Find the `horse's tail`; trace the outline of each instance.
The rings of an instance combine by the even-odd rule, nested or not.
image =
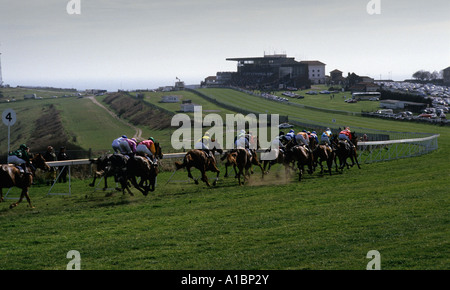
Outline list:
[[[190,161],[192,161],[192,156],[191,158],[190,154],[186,154],[183,160],[183,163],[179,162],[175,162],[175,163],[177,170],[181,169],[187,166],[187,163]]]
[[[228,157],[230,153],[224,153],[226,154],[222,154],[224,155],[220,157],[220,160],[223,161],[226,159],[228,158],[226,157]]]

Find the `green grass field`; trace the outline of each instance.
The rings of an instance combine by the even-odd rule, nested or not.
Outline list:
[[[328,94],[320,94],[319,92],[324,90],[328,90],[328,87],[323,85],[318,85],[311,88],[313,89],[301,90],[293,92],[304,97],[303,99],[291,98],[287,97],[290,102],[296,103],[307,106],[315,107],[323,109],[339,110],[343,111],[347,111],[360,113],[362,111],[375,111],[379,109],[379,101],[362,101],[355,103],[346,103],[344,100],[352,97],[350,92],[343,92]],[[319,94],[315,95],[310,95],[306,93],[310,91],[315,91]],[[282,92],[277,92],[276,95],[282,97]],[[330,98],[331,95],[334,98]]]
[[[25,202],[13,210],[9,210],[10,199],[0,205],[0,269],[65,269],[70,260],[66,258],[67,251],[76,250],[81,254],[81,269],[137,269],[172,270],[176,269],[235,270],[366,269],[368,252],[375,249],[381,253],[381,268],[385,270],[410,269],[448,269],[450,265],[449,246],[449,193],[450,129],[428,125],[340,115],[338,124],[404,132],[413,131],[440,134],[438,150],[424,156],[366,165],[329,176],[322,176],[317,172],[307,175],[300,184],[294,174],[286,179],[282,168],[276,165],[263,181],[258,168],[247,185],[239,187],[233,177],[223,178],[224,166],[218,185],[214,188],[182,182],[165,183],[172,177],[172,181],[188,180],[186,171],[160,173],[156,191],[146,197],[136,191],[133,197],[119,193],[107,198],[104,192],[94,190],[88,186],[89,180],[73,180],[71,197],[47,195],[49,187],[37,186],[31,188],[31,196],[35,209],[28,208]],[[287,106],[262,100],[257,102],[250,96],[215,89],[207,92],[230,102],[236,97],[240,106],[263,111],[273,109],[273,113],[286,111],[293,115],[321,122],[335,117],[321,112],[302,110],[293,111]],[[81,132],[87,128],[72,129],[75,113],[63,113],[69,131]],[[67,184],[57,184],[56,192],[67,190]],[[162,160],[169,165],[175,160]],[[17,188],[10,196],[18,196]]]

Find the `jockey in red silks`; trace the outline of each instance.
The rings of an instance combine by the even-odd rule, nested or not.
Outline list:
[[[338,138],[341,140],[346,140],[353,148],[354,146],[354,144],[352,143],[350,138],[352,137],[351,132],[349,127],[345,127],[345,129],[340,132]]]
[[[156,152],[155,144],[154,139],[155,138],[151,137],[147,140],[145,140],[139,143],[136,148],[136,153],[140,154],[145,156],[146,154],[149,156],[155,156]]]

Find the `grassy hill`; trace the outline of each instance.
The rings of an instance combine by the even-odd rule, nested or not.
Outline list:
[[[88,186],[89,180],[73,180],[71,196],[48,196],[48,187],[38,186],[31,188],[31,197],[36,209],[28,209],[24,203],[10,211],[8,207],[11,200],[0,204],[0,269],[64,269],[70,260],[66,258],[67,251],[76,250],[81,253],[81,269],[215,269],[275,269],[290,270],[313,269],[351,269],[364,270],[370,260],[365,257],[371,249],[381,252],[381,269],[448,269],[450,262],[449,250],[449,194],[450,129],[428,125],[340,115],[334,116],[322,112],[303,110],[241,94],[231,90],[213,89],[204,92],[225,101],[238,103],[242,107],[271,112],[286,112],[291,116],[323,122],[337,117],[339,124],[387,130],[439,133],[439,149],[430,154],[419,157],[366,165],[360,170],[354,168],[333,176],[307,175],[300,184],[294,174],[285,179],[284,170],[277,166],[262,181],[257,168],[249,184],[239,187],[235,178],[220,179],[217,187],[213,188],[178,181],[188,180],[186,171],[164,172],[159,175],[156,191],[145,198],[135,190],[135,197],[117,193],[111,197],[105,197],[103,191],[95,191]],[[52,103],[57,108],[80,107],[78,112],[61,114],[61,119],[70,136],[77,135],[77,142],[84,142],[84,136],[116,133],[127,128],[109,129],[114,121],[86,99],[71,99],[69,103]],[[30,100],[29,106],[15,108],[20,114],[22,122],[32,122],[31,115],[41,112],[42,107],[36,108]],[[89,126],[88,117],[94,116],[101,119]],[[74,129],[74,123],[85,119],[87,123]],[[101,120],[106,120],[96,133],[92,126],[102,124]],[[173,163],[172,159],[161,163]]]

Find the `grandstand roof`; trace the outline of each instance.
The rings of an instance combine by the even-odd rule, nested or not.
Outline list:
[[[281,59],[294,60],[294,57],[288,57],[285,55],[266,55],[263,57],[252,57],[234,58],[228,58],[225,60],[230,61],[239,61],[264,60],[272,60]]]
[[[310,65],[327,65],[319,61],[315,60],[312,61],[300,61],[300,63],[302,63]]]

